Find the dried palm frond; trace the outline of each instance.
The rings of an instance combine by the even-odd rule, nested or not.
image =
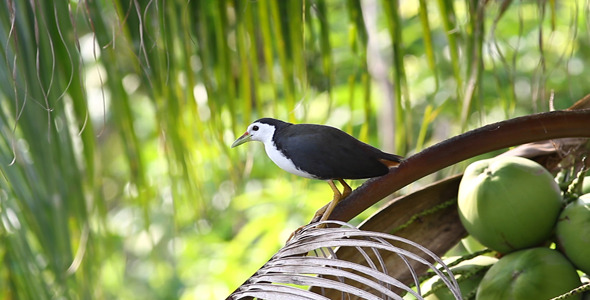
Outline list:
[[[439,257],[425,247],[406,239],[384,233],[360,230],[349,224],[337,221],[326,221],[325,224],[343,226],[339,228],[316,228],[315,224],[304,227],[275,255],[247,281],[231,295],[227,299],[259,298],[264,299],[330,299],[324,296],[330,290],[338,291],[341,299],[401,299],[407,292],[418,299],[422,299],[418,275],[413,266],[412,261],[425,265],[438,275],[456,298],[461,300],[461,292],[452,273]],[[393,277],[388,269],[393,267],[406,269],[413,276],[415,290]],[[354,249],[365,262],[361,264],[339,259],[335,250],[343,248]],[[396,253],[404,263],[398,266],[387,266],[382,257],[384,253]],[[313,286],[318,293],[310,291]],[[436,263],[443,267],[435,268]]]

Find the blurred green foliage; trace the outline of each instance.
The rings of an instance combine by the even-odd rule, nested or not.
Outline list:
[[[555,95],[555,108],[565,108],[587,93],[590,5],[585,1],[474,1],[470,0],[408,1],[266,1],[179,1],[42,1],[8,0],[0,3],[0,259],[0,299],[189,299],[224,298],[271,257],[295,228],[306,223],[317,209],[329,201],[332,194],[326,183],[297,178],[278,169],[265,157],[260,144],[229,150],[230,143],[256,118],[270,116],[295,122],[331,124],[386,150],[406,156],[470,128],[506,118],[549,109],[549,100]]]

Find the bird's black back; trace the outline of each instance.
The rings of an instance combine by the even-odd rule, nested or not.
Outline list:
[[[273,137],[276,147],[300,169],[313,175],[319,179],[358,179],[375,177],[384,175],[388,173],[388,168],[380,159],[401,163],[402,157],[384,152],[360,141],[340,130],[332,127],[312,124],[292,124],[273,119],[262,119],[258,121],[274,125],[276,129]]]

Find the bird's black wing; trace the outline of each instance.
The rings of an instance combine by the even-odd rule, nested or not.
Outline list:
[[[290,158],[297,167],[321,179],[357,179],[375,177],[385,175],[388,171],[388,167],[378,160],[381,159],[391,160],[398,156],[390,157],[385,153],[367,144],[361,142],[344,132],[332,127],[312,124],[298,124],[290,126],[275,134],[275,144],[286,156]]]

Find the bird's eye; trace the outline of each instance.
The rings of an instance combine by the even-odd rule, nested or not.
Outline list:
[[[254,131],[258,131],[259,129],[259,127],[255,125],[256,126],[253,126],[252,130]]]

